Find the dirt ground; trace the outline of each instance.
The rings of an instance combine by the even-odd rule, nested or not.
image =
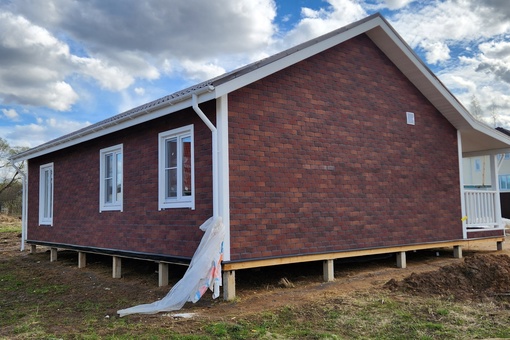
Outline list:
[[[497,296],[510,294],[510,247],[506,243],[502,251],[496,251],[495,241],[463,248],[464,259],[455,259],[451,248],[412,252],[407,253],[407,269],[397,269],[394,255],[357,258],[335,261],[335,282],[322,282],[322,263],[317,262],[304,264],[269,267],[256,270],[244,270],[236,272],[237,298],[232,302],[226,302],[221,299],[211,300],[209,291],[197,304],[188,303],[179,313],[196,313],[197,317],[223,321],[246,317],[253,314],[286,306],[305,304],[312,301],[324,301],[343,295],[377,289],[399,290],[416,294],[453,296],[457,299],[489,299]],[[75,305],[89,301],[101,301],[110,307],[101,312],[107,317],[117,317],[116,311],[142,303],[150,303],[165,296],[170,287],[158,287],[157,263],[124,259],[123,264],[123,278],[114,280],[111,276],[111,257],[88,254],[87,267],[82,269],[77,268],[77,253],[73,251],[58,251],[58,261],[50,263],[48,249],[39,246],[35,254],[19,250],[21,234],[14,232],[0,234],[0,261],[13,261],[20,268],[20,272],[30,273],[30,277],[21,278],[26,281],[36,278],[40,282],[64,284],[71,288],[64,298],[66,304]],[[186,268],[181,266],[171,267],[170,284],[177,282],[182,276]],[[147,322],[161,322],[161,316],[146,316],[134,315],[126,317]],[[286,279],[287,284],[282,284],[282,279]]]

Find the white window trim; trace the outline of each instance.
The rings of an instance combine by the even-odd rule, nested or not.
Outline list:
[[[53,217],[54,195],[54,163],[49,163],[40,166],[39,183],[39,225],[46,225],[53,226]],[[47,202],[45,195],[45,187],[46,181],[45,183],[44,178],[45,178],[44,173],[49,170],[51,171],[51,202],[50,211],[51,217],[44,217],[44,209]]]
[[[123,204],[124,182],[124,161],[123,144],[119,144],[111,147],[105,148],[100,150],[100,170],[99,168],[100,176],[99,204],[99,211],[123,211]],[[121,171],[123,179],[122,180],[122,190],[120,200],[112,203],[108,203],[104,201],[105,195],[105,173],[104,169],[105,165],[105,154],[116,153],[119,152],[122,156],[122,171]],[[115,179],[115,184],[117,182]],[[113,172],[116,174],[116,171]]]
[[[159,133],[158,137],[159,142],[158,165],[158,209],[161,210],[171,208],[189,208],[193,210],[195,209],[195,184],[194,177],[195,179],[194,162],[194,130],[193,125],[188,125],[183,127]],[[165,186],[166,182],[165,175],[165,143],[167,139],[184,136],[191,136],[191,196],[183,196],[175,198],[166,198],[165,191],[166,193]]]

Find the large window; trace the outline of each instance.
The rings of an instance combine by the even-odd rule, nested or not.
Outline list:
[[[193,134],[193,124],[182,128],[167,131],[159,134],[159,209],[174,208],[189,208],[194,209],[194,157]]]
[[[122,211],[123,207],[123,144],[118,145],[100,150],[100,211],[110,211],[115,210]]]
[[[53,163],[49,163],[41,166],[40,168],[39,207],[39,225],[53,225],[53,207],[54,195],[53,176],[54,170]]]

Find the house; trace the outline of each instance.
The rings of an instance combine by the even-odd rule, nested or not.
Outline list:
[[[113,277],[119,277],[122,257],[146,259],[160,263],[160,284],[164,284],[169,263],[188,263],[203,234],[196,228],[210,217],[221,217],[226,228],[223,263],[224,297],[229,299],[235,296],[235,271],[243,269],[298,262],[317,261],[323,264],[325,280],[333,280],[333,260],[344,257],[395,252],[398,266],[405,267],[406,251],[452,246],[455,256],[460,257],[463,245],[491,239],[500,250],[505,236],[500,213],[496,166],[487,176],[493,179],[491,190],[464,187],[463,158],[483,155],[494,165],[499,154],[510,152],[510,137],[475,120],[425,65],[382,16],[376,14],[273,56],[112,117],[14,156],[11,163],[27,162],[23,240],[30,245],[51,247],[51,259],[56,259],[57,249],[77,250],[81,267],[89,251],[113,256]]]

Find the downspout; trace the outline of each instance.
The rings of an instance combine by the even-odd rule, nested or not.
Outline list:
[[[208,127],[211,131],[212,135],[212,168],[213,190],[213,218],[215,219],[219,217],[219,189],[218,152],[217,128],[214,125],[207,117],[198,105],[198,99],[197,95],[193,93],[192,96],[192,107],[197,114]],[[212,90],[215,88],[210,85],[208,89]]]
[[[27,236],[27,201],[28,197],[27,192],[28,188],[27,187],[27,174],[24,172],[11,161],[13,160],[9,160],[9,162],[14,169],[22,176],[22,233],[20,251],[24,251],[25,247],[25,243]],[[28,160],[27,163],[28,165]]]
[[[461,213],[461,217],[462,229],[463,239],[467,239],[467,225],[466,221],[467,215],[465,200],[464,177],[463,159],[462,146],[462,138],[460,130],[457,130],[457,134],[458,156],[459,171],[460,191]]]

